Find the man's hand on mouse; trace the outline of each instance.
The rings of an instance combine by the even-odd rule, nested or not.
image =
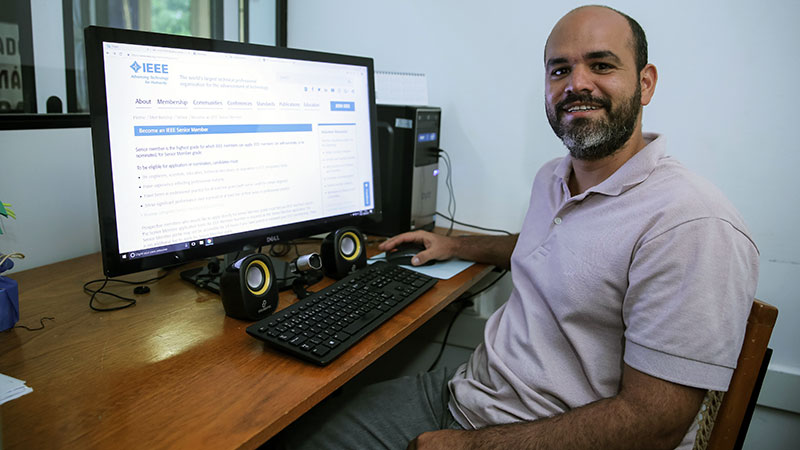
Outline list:
[[[425,250],[416,254],[412,261],[412,266],[420,266],[432,260],[440,260],[444,261],[456,256],[457,244],[457,238],[444,236],[421,230],[404,233],[393,237],[379,244],[379,249],[388,253],[401,244],[408,243],[416,243],[425,245]]]

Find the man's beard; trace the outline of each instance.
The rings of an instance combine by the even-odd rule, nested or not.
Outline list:
[[[611,102],[606,99],[593,97],[589,94],[570,94],[552,109],[548,104],[546,111],[552,129],[569,150],[573,158],[586,161],[599,160],[616,152],[630,139],[635,127],[641,102],[641,87],[637,85],[636,91],[628,100],[623,102],[618,108],[613,108]],[[573,120],[571,124],[565,124],[560,121],[560,116],[564,114],[564,106],[574,102],[579,102],[588,104],[599,105],[607,111],[608,118],[599,119],[579,118]]]

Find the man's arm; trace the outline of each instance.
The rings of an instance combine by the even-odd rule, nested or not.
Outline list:
[[[403,243],[423,243],[427,249],[416,255],[413,265],[421,265],[430,260],[445,260],[455,257],[465,260],[489,264],[505,269],[510,269],[510,258],[517,241],[518,235],[506,236],[472,236],[450,237],[419,230],[397,235],[380,244],[379,249],[383,251],[388,251]]]
[[[706,391],[676,384],[650,376],[625,365],[620,393],[614,397],[598,401],[557,416],[536,421],[489,427],[473,431],[442,430],[422,434],[409,444],[409,449],[567,449],[674,449],[681,441],[696,416]]]

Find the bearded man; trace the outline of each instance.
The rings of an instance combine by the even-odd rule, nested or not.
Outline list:
[[[417,255],[413,265],[456,257],[512,269],[513,289],[509,300],[488,319],[482,343],[465,363],[453,371],[441,370],[381,383],[315,410],[288,430],[284,442],[290,448],[342,448],[537,449],[692,448],[696,431],[695,418],[707,389],[726,390],[736,364],[757,282],[758,253],[739,214],[718,190],[667,155],[665,137],[642,132],[642,109],[653,98],[657,80],[657,69],[648,62],[646,37],[636,20],[607,7],[589,6],[570,11],[553,28],[544,50],[547,119],[570,153],[544,165],[535,176],[528,211],[519,236],[453,237],[418,231],[395,236],[381,245],[386,252],[405,242],[425,243],[426,249]]]

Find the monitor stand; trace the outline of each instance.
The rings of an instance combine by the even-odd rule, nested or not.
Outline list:
[[[207,265],[200,267],[186,270],[179,273],[182,279],[191,283],[202,289],[206,289],[219,295],[220,291],[219,281],[222,270],[220,258],[214,257],[208,259]]]
[[[186,270],[179,273],[182,279],[191,283],[200,288],[205,289],[220,295],[220,277],[224,269],[237,260],[237,258],[243,258],[242,252],[228,253],[221,259],[218,257],[209,258],[207,264],[201,267]],[[293,278],[289,272],[289,264],[283,260],[268,256],[271,260],[275,272],[275,276],[279,290],[284,290],[292,287],[292,282]]]

